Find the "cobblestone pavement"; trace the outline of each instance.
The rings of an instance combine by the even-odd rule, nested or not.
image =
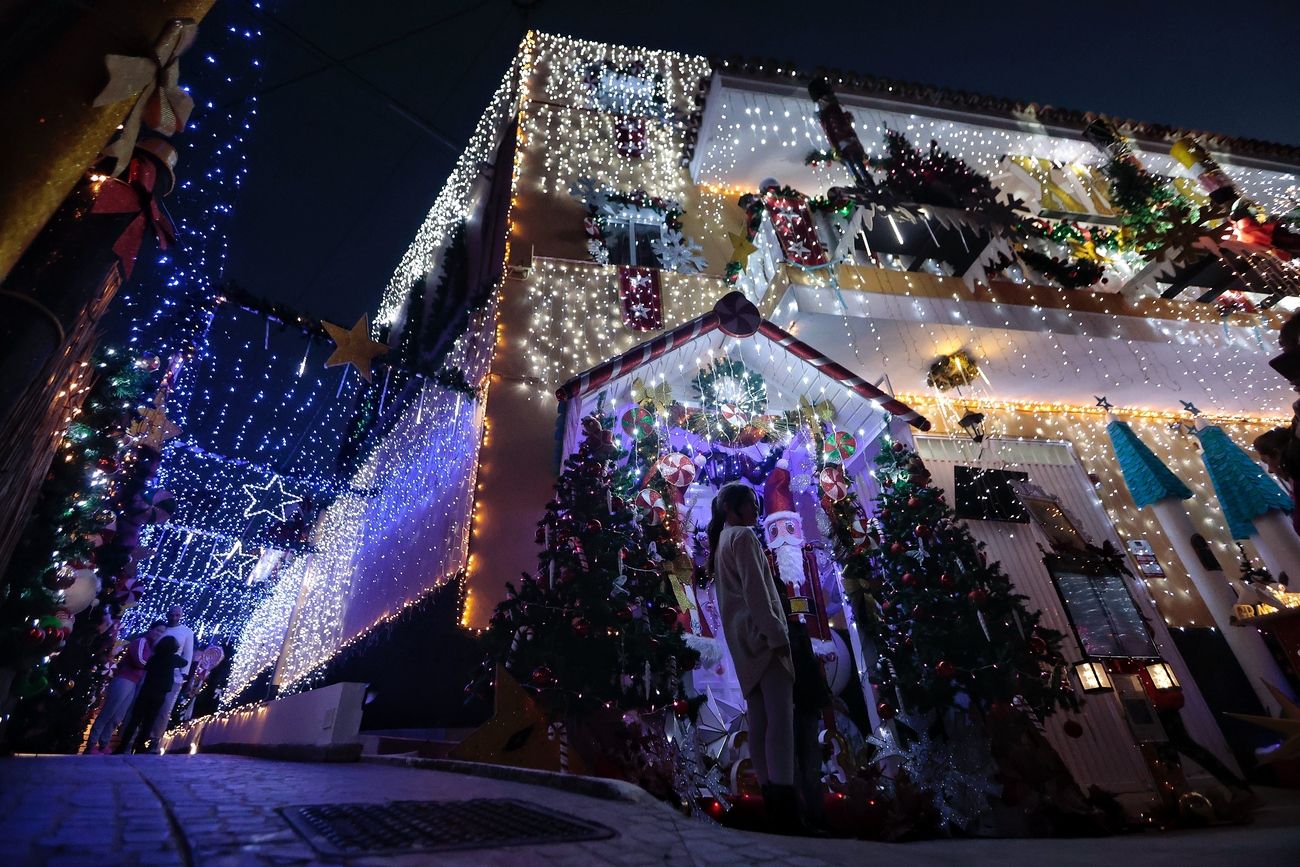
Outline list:
[[[957,862],[1013,864],[1129,863],[1143,865],[1229,863],[1229,859],[1248,860],[1251,867],[1297,863],[1300,841],[1300,792],[1268,792],[1255,825],[1171,834],[1148,834],[1092,840],[952,840],[896,845],[844,840],[810,840],[732,831],[688,819],[649,799],[614,800],[518,782],[388,764],[311,764],[203,754],[156,757],[23,757],[0,760],[0,860],[6,865],[204,865],[287,865],[325,863],[355,865],[617,865],[854,864],[887,861],[892,865],[947,865]],[[323,859],[274,810],[289,805],[417,799],[438,800],[488,797],[515,798],[599,822],[618,831],[610,840],[379,858]]]

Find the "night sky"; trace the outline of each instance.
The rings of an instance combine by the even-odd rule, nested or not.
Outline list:
[[[249,181],[237,200],[227,275],[253,291],[327,319],[349,323],[375,308],[389,276],[436,195],[527,27],[585,38],[719,56],[743,55],[775,59],[808,71],[825,66],[1245,137],[1300,144],[1299,78],[1294,61],[1294,38],[1300,27],[1300,3],[1268,2],[1236,6],[1203,2],[1155,3],[1111,2],[892,3],[562,2],[367,0],[268,0],[260,13],[244,0],[220,0],[204,26],[210,35],[229,22],[262,27],[260,109],[248,145]],[[205,51],[203,32],[190,57]]]

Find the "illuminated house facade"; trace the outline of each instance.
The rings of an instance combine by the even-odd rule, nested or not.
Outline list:
[[[564,454],[575,447],[580,416],[600,408],[633,447],[638,424],[658,427],[666,449],[689,458],[680,505],[697,519],[707,511],[714,462],[746,459],[761,483],[778,444],[789,452],[796,508],[820,567],[828,643],[860,662],[862,650],[817,530],[824,456],[768,422],[802,409],[831,436],[849,434],[853,447],[837,456],[871,502],[870,458],[886,434],[912,440],[940,487],[1021,590],[1066,637],[1075,660],[1101,663],[1111,689],[1088,697],[1081,741],[1048,722],[1049,735],[1080,781],[1134,794],[1151,786],[1140,744],[1154,735],[1134,708],[1152,701],[1147,666],[1163,662],[1182,685],[1191,734],[1226,756],[1226,744],[1169,630],[1230,626],[1223,593],[1197,590],[1214,581],[1241,605],[1268,602],[1238,582],[1237,530],[1225,516],[1203,461],[1196,418],[1239,448],[1290,419],[1291,386],[1267,367],[1300,274],[1289,265],[1287,229],[1233,217],[1214,166],[1176,130],[1121,123],[1122,140],[1089,116],[859,76],[829,75],[839,108],[818,107],[804,72],[530,33],[453,174],[393,278],[375,326],[394,346],[418,332],[422,366],[483,387],[451,408],[447,392],[422,385],[390,437],[433,436],[445,416],[476,469],[458,485],[439,478],[438,520],[422,523],[410,547],[440,552],[388,587],[382,603],[344,594],[335,611],[300,614],[286,595],[276,631],[247,671],[308,646],[317,661],[464,569],[466,627],[484,626],[508,581],[537,567],[533,530]],[[1300,150],[1245,141],[1200,139],[1256,214],[1289,212]],[[1112,192],[1113,167],[1136,168],[1197,224],[1141,229]],[[1300,540],[1277,531],[1286,496],[1253,513],[1267,533],[1245,530],[1246,551],[1273,570],[1300,574]],[[1125,552],[1132,575],[1085,576],[1043,555],[1072,539]],[[708,402],[700,376],[723,369],[736,393],[715,398],[742,435],[720,441],[683,423]],[[707,319],[732,291],[754,307],[753,329],[723,325],[654,350],[655,341]],[[1187,489],[1153,500],[1131,490],[1154,465],[1135,453],[1134,438]],[[682,586],[699,641],[710,640],[707,597]],[[717,650],[708,687],[726,699],[725,649]],[[835,137],[847,116],[865,153],[856,166],[851,141]],[[1152,504],[1173,502],[1184,512],[1174,530]],[[1264,651],[1241,661],[1258,676],[1272,658]],[[333,630],[328,641],[302,631],[305,621]],[[764,384],[761,405],[744,385],[754,375]],[[943,153],[962,160],[975,175],[957,174]],[[352,557],[352,576],[372,567]],[[780,334],[805,348],[792,355]]]

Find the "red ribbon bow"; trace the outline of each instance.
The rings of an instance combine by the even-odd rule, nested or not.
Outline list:
[[[110,178],[103,181],[91,210],[95,214],[137,214],[136,218],[129,223],[111,248],[121,263],[125,279],[129,279],[140,250],[146,228],[151,229],[161,249],[167,249],[176,237],[175,227],[154,192],[157,181],[158,168],[150,159],[137,157],[130,162],[127,181]]]

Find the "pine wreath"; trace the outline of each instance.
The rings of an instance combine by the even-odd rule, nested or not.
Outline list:
[[[719,410],[724,404],[729,405],[745,416],[761,414],[767,407],[766,384],[762,376],[746,367],[742,362],[731,359],[720,359],[701,369],[692,380],[705,410]]]

